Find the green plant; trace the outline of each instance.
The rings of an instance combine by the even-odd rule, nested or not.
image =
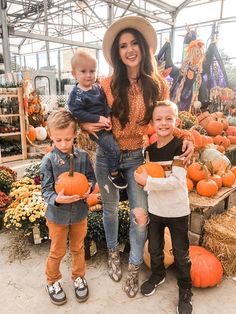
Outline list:
[[[105,234],[103,224],[103,211],[97,211],[99,212],[94,211],[96,212],[89,212],[88,219],[88,224],[87,239],[92,240],[93,240],[97,243],[99,243],[103,241],[105,241]],[[119,203],[119,214],[118,212],[119,222],[118,239],[119,243],[123,243],[125,244],[129,243],[129,234],[130,216],[130,212],[127,200]]]
[[[17,172],[10,168],[5,166],[0,166],[0,171],[4,170],[10,173],[14,181],[16,180],[17,176]]]
[[[36,184],[40,184],[40,167],[41,163],[40,162],[38,163],[33,163],[27,167],[25,168],[23,176],[24,177],[30,178],[34,180]]]
[[[5,192],[3,193],[9,194],[11,189],[12,183],[15,181],[12,175],[9,171],[5,170],[0,170],[0,191]]]
[[[46,227],[45,213],[46,209],[46,204],[43,199],[40,192],[25,192],[20,196],[15,199],[7,209],[5,213],[4,220],[4,225],[7,229],[14,230],[24,230],[26,236],[32,232],[32,227],[36,225],[39,227],[40,231],[45,229]]]
[[[4,211],[9,204],[10,204],[11,200],[11,198],[3,192],[1,190],[0,193],[0,211]]]

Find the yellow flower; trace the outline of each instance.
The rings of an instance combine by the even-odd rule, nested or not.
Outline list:
[[[30,222],[35,222],[35,220],[36,220],[34,215],[31,215],[29,218]]]

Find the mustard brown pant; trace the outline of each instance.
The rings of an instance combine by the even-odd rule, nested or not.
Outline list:
[[[85,262],[84,241],[87,231],[87,217],[81,221],[77,223],[71,225],[67,225],[57,224],[51,221],[47,220],[47,225],[49,230],[49,234],[51,241],[50,251],[48,257],[46,267],[46,275],[48,284],[52,284],[62,278],[60,270],[60,264],[62,259],[66,253],[68,234],[69,236],[69,246],[72,257],[72,263],[71,267],[72,275],[72,279],[74,280],[78,277],[84,277],[85,273]]]

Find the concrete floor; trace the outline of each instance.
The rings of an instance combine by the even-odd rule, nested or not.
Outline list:
[[[0,314],[40,314],[69,313],[92,314],[96,313],[111,314],[121,313],[134,314],[138,314],[142,313],[149,314],[155,313],[162,314],[169,314],[176,313],[177,295],[178,291],[173,268],[168,268],[166,283],[160,286],[154,295],[149,297],[143,297],[140,292],[133,300],[128,298],[122,288],[125,279],[122,279],[120,283],[114,283],[107,274],[106,265],[106,252],[101,250],[87,262],[87,273],[86,277],[90,288],[90,297],[86,303],[80,304],[75,300],[72,282],[70,278],[70,271],[69,254],[65,257],[62,263],[61,268],[63,276],[62,284],[67,295],[68,300],[66,304],[60,307],[53,305],[50,301],[45,289],[45,283],[44,270],[46,258],[49,250],[49,242],[38,245],[34,245],[30,246],[30,255],[27,259],[20,262],[16,260],[10,264],[8,257],[8,251],[6,248],[11,241],[9,232],[0,231],[0,289],[1,293],[0,310]],[[193,288],[193,305],[195,314],[236,314],[236,282],[231,278],[224,278],[222,282],[217,286],[213,288],[201,289]],[[141,284],[149,275],[149,270],[143,264],[140,275]],[[122,265],[125,276],[127,266],[127,254],[122,252]]]

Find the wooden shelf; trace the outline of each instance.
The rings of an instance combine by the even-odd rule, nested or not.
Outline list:
[[[21,132],[12,132],[10,133],[0,133],[0,137],[6,137],[18,135],[21,135]]]
[[[7,94],[1,94],[0,92],[0,98],[3,97],[13,97],[17,98],[18,96],[18,94],[9,94],[11,93]]]
[[[12,117],[19,117],[20,116],[19,112],[18,114],[0,114],[0,118],[4,118],[7,117],[5,118]]]
[[[23,154],[18,154],[20,155],[15,155],[3,157],[1,157],[1,161],[2,163],[7,162],[15,161],[25,159],[27,158],[24,158]]]
[[[27,145],[26,140],[25,119],[25,115],[23,103],[23,92],[21,87],[18,88],[17,89],[17,94],[1,94],[0,92],[0,98],[3,97],[18,97],[19,109],[19,114],[12,114],[0,115],[0,119],[2,119],[6,117],[19,117],[20,123],[20,132],[16,132],[0,133],[1,138],[2,137],[9,137],[20,136],[21,142],[21,147],[22,153],[18,155],[7,156],[2,158],[0,153],[0,164],[6,162],[18,160],[27,159]]]

